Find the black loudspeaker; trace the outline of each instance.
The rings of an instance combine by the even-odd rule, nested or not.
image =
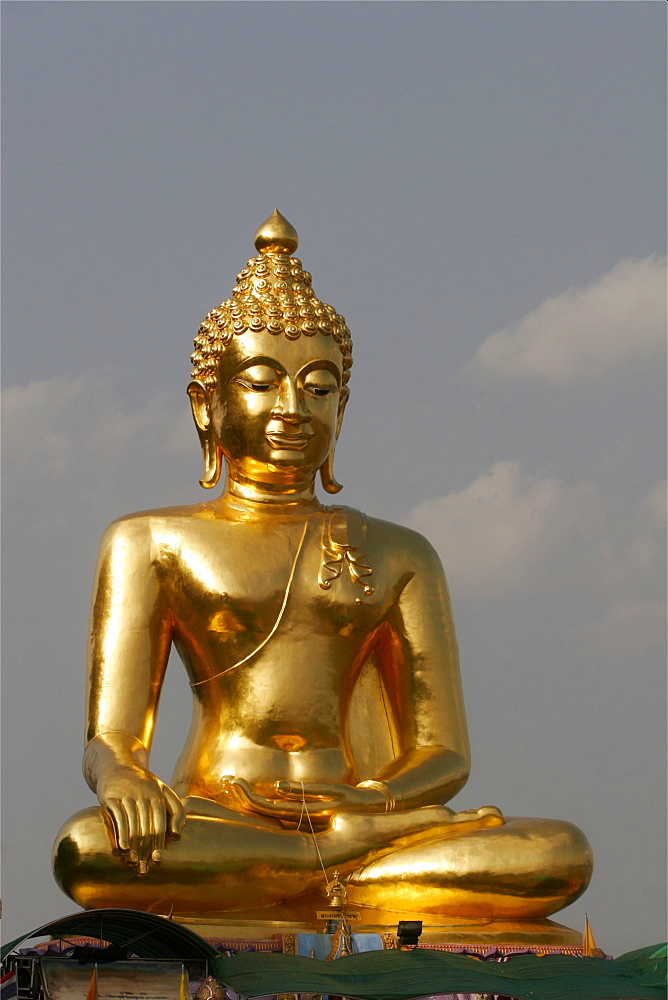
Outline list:
[[[416,948],[421,935],[423,927],[422,921],[399,921],[397,928],[397,935],[399,948]]]

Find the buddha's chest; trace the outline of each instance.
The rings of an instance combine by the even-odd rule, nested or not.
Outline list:
[[[158,574],[173,618],[190,635],[205,633],[211,638],[236,644],[261,639],[279,624],[295,638],[318,636],[361,637],[376,625],[384,611],[385,602],[381,587],[373,580],[361,551],[332,546],[322,518],[315,523],[280,524],[273,527],[244,524],[207,524],[185,534],[160,554]]]

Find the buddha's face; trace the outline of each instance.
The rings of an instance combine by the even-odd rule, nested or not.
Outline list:
[[[253,332],[249,331],[226,346],[219,365],[218,384],[210,396],[210,415],[213,429],[225,455],[232,477],[286,485],[303,482],[314,475],[334,447],[339,428],[339,410],[342,358],[337,344],[332,337],[319,335],[289,340],[282,335],[272,336],[265,331]]]

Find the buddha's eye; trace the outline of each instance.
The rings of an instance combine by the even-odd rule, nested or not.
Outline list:
[[[239,376],[232,380],[234,384],[238,384],[254,392],[261,393],[267,392],[274,386],[270,383],[266,383],[256,382],[249,379]]]
[[[265,393],[277,387],[277,375],[272,369],[265,365],[257,365],[239,373],[232,381],[255,393]]]
[[[313,385],[306,385],[305,387],[306,391],[313,395],[318,397],[327,395],[333,391],[335,387],[331,386],[325,387],[321,387]]]
[[[334,377],[327,372],[309,373],[304,382],[303,388],[305,392],[314,397],[325,397],[338,390],[338,385]]]

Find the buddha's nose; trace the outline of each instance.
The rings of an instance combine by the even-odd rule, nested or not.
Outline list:
[[[284,378],[281,384],[276,406],[273,415],[285,421],[301,423],[311,421],[311,415],[306,405],[302,394],[292,379]]]

